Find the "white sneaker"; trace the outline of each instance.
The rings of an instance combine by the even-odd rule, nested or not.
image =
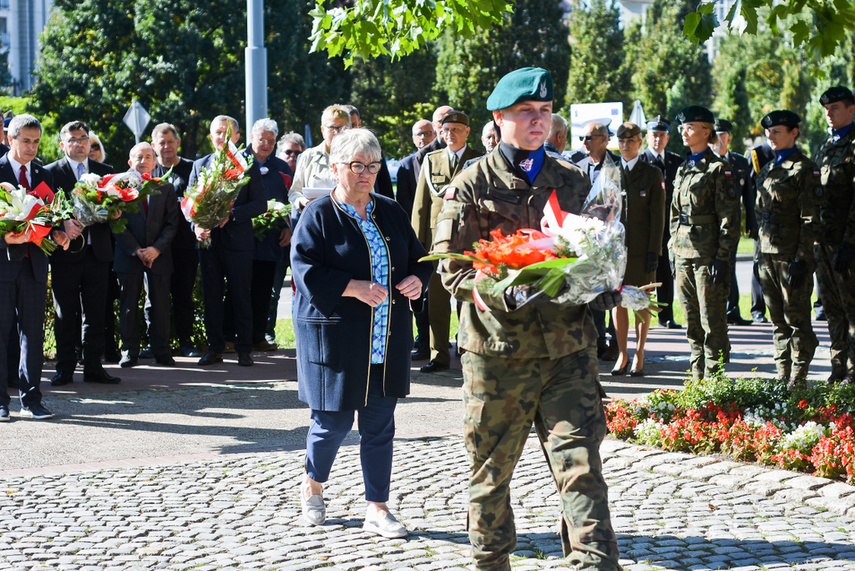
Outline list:
[[[316,494],[312,495],[307,498],[301,489],[300,493],[303,518],[309,523],[313,525],[323,525],[325,522],[325,503],[321,494]]]
[[[386,513],[382,515],[377,512],[372,510],[371,512],[366,514],[363,526],[363,530],[367,532],[374,533],[386,538],[402,538],[407,536],[408,532],[404,525],[399,522],[391,513]]]

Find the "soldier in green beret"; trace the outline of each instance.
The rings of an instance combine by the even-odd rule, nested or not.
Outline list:
[[[704,107],[693,105],[683,109],[677,117],[683,142],[690,150],[688,158],[679,168],[675,179],[670,214],[671,238],[669,242],[669,250],[676,287],[687,324],[687,336],[691,350],[691,372],[694,379],[708,378],[720,372],[719,362],[727,363],[729,359],[729,344],[726,319],[726,301],[730,287],[730,261],[732,249],[736,248],[739,237],[739,200],[733,183],[731,166],[709,149],[709,144],[717,142],[713,114]]]
[[[812,328],[810,315],[814,262],[813,249],[815,228],[818,221],[818,202],[822,194],[818,167],[799,150],[796,144],[799,134],[800,116],[790,111],[783,110],[770,112],[760,121],[771,147],[776,152],[776,158],[765,165],[756,176],[757,187],[756,211],[759,227],[759,276],[764,298],[774,327],[775,361],[779,377],[788,381],[788,388],[805,388],[808,369],[818,343]]]
[[[826,120],[833,133],[823,142],[815,156],[820,168],[823,196],[820,206],[820,230],[817,234],[814,249],[817,276],[830,337],[831,374],[828,382],[847,384],[855,383],[855,292],[855,201],[855,131],[852,127],[855,110],[855,97],[847,87],[835,86],[823,93],[819,101],[826,109]]]
[[[536,296],[529,286],[516,286],[499,295],[480,294],[490,311],[478,310],[472,296],[476,272],[468,261],[442,260],[438,266],[444,285],[461,304],[459,343],[464,350],[463,361],[465,418],[464,436],[471,467],[469,482],[469,535],[477,569],[510,570],[509,556],[517,545],[510,500],[510,482],[533,423],[560,493],[563,513],[561,537],[568,564],[578,569],[619,570],[617,541],[611,523],[599,447],[607,431],[595,347],[597,335],[587,305],[560,305],[542,294]],[[466,169],[451,182],[444,195],[444,203],[437,222],[433,251],[439,253],[462,253],[480,239],[491,240],[490,230],[500,230],[505,236],[525,228],[538,228],[548,199],[555,191],[561,210],[579,214],[590,188],[589,180],[578,167],[545,155],[544,148],[552,113],[553,85],[551,75],[542,68],[523,68],[505,75],[486,102],[501,135],[498,148]],[[620,302],[619,292],[605,292],[588,305],[608,311]]]

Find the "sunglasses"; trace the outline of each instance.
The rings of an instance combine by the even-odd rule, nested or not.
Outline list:
[[[580,136],[578,137],[580,142],[590,141],[594,139],[596,137],[601,137],[604,135],[600,135],[596,134],[598,135],[590,135]]]
[[[290,156],[295,156],[299,155],[301,151],[295,150],[285,150],[284,153],[285,155]]]
[[[96,151],[101,149],[101,147],[99,144],[95,143],[93,145],[92,143],[90,147],[92,150],[96,150]]]

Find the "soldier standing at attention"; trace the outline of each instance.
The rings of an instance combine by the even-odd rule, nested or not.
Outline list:
[[[561,534],[565,557],[576,569],[619,570],[617,541],[611,523],[599,449],[606,430],[596,351],[597,334],[587,305],[559,305],[541,294],[522,305],[532,292],[527,285],[510,288],[501,295],[480,294],[490,311],[479,311],[473,302],[472,286],[476,273],[470,262],[443,260],[438,264],[443,284],[462,304],[459,339],[463,353],[465,419],[464,436],[470,463],[468,527],[476,569],[510,570],[509,555],[516,547],[516,535],[510,503],[510,482],[533,423],[561,496],[563,513]],[[497,229],[507,236],[522,228],[538,228],[549,196],[555,192],[562,211],[580,213],[590,187],[588,178],[578,167],[545,155],[544,148],[552,114],[553,82],[549,72],[540,68],[522,68],[503,76],[486,102],[502,137],[498,148],[455,178],[444,193],[444,203],[437,222],[433,251],[440,253],[461,253],[479,239],[491,239],[489,231]],[[604,292],[588,305],[606,311],[620,303],[620,293]]]
[[[676,288],[687,323],[687,336],[691,350],[690,362],[693,379],[708,378],[719,372],[719,360],[726,364],[729,359],[729,344],[726,319],[726,302],[730,287],[730,261],[732,249],[737,247],[739,236],[739,199],[733,184],[731,167],[727,162],[716,156],[708,146],[717,142],[713,114],[704,107],[693,105],[683,109],[677,117],[683,142],[690,150],[689,158],[679,167],[674,184],[674,192],[670,213],[671,238],[669,242],[669,252]]]
[[[756,211],[759,224],[759,279],[774,328],[775,359],[778,376],[789,381],[788,389],[805,388],[808,369],[818,343],[811,325],[811,297],[812,289],[814,229],[818,221],[818,201],[822,194],[817,165],[803,154],[795,145],[799,135],[800,116],[790,111],[780,110],[767,114],[760,122],[777,157],[765,165],[757,175],[757,192]]]
[[[831,382],[853,383],[855,379],[855,297],[855,278],[852,271],[855,260],[855,236],[853,232],[853,190],[855,178],[855,132],[852,128],[855,111],[855,97],[848,88],[837,86],[829,89],[821,96],[820,102],[826,109],[826,119],[833,132],[821,146],[816,156],[820,169],[824,195],[820,210],[820,228],[814,248],[817,275],[830,336]]]

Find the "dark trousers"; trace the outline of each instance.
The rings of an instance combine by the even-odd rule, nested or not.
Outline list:
[[[238,352],[250,352],[252,347],[252,324],[250,294],[252,267],[252,252],[227,250],[215,242],[209,248],[199,249],[199,256],[205,308],[205,325],[208,347],[210,351],[221,353],[225,346],[225,340],[223,327],[224,321],[226,281],[231,299],[232,314],[234,318],[235,347]]]
[[[366,501],[373,502],[387,502],[389,497],[395,427],[394,413],[398,398],[383,396],[382,381],[383,364],[371,365],[367,405],[354,411],[326,411],[312,410],[310,426],[307,436],[306,473],[313,480],[322,483],[327,481],[339,447],[351,428],[356,412],[360,439],[360,453]]]
[[[11,403],[8,393],[9,375],[9,358],[15,358],[7,352],[10,340],[14,339],[12,332],[16,331],[20,349],[17,368],[19,392],[22,406],[31,407],[41,403],[42,397],[39,387],[43,363],[44,321],[46,293],[46,284],[36,281],[29,260],[12,268],[18,270],[18,275],[8,281],[0,281],[0,404],[7,406]]]
[[[82,321],[82,335],[84,372],[98,373],[101,369],[101,356],[104,352],[105,315],[110,271],[110,263],[97,260],[93,254],[91,248],[87,248],[86,254],[82,261],[66,264],[52,264],[52,289],[55,311],[55,334],[57,349],[56,371],[71,375],[76,367],[75,346],[80,334],[79,325]]]
[[[727,319],[741,319],[739,304],[739,290],[736,273],[736,248],[734,248],[731,253],[730,259],[731,269],[731,282],[727,301],[726,309]]]
[[[430,342],[430,331],[429,308],[428,304],[429,304],[427,292],[425,292],[422,308],[418,311],[414,311],[415,323],[417,331],[414,346],[418,348],[424,347],[428,347]]]
[[[170,288],[173,315],[177,339],[181,347],[192,345],[195,304],[193,294],[199,262],[199,256],[196,250],[184,248],[180,249],[173,248],[172,252],[173,258],[173,270]]]
[[[659,264],[656,271],[656,281],[662,284],[656,291],[658,303],[664,304],[658,314],[658,320],[660,325],[664,324],[668,321],[673,321],[674,282],[670,267],[670,262],[667,254],[667,247],[662,249],[666,252],[666,255],[659,255]]]
[[[765,316],[766,310],[766,306],[760,281],[759,271],[760,267],[759,256],[759,240],[755,240],[755,251],[752,272],[751,299],[751,310],[752,318],[756,314]]]
[[[140,349],[140,337],[139,306],[143,285],[146,291],[146,316],[151,350],[155,357],[160,358],[168,357],[171,353],[169,346],[169,304],[170,274],[155,274],[147,270],[143,272],[118,274],[121,286],[120,303],[120,331],[123,351],[127,351],[132,357],[138,357]]]
[[[272,292],[265,334],[271,337],[275,337],[275,328],[278,317],[278,306],[282,290],[290,263],[288,257],[286,260],[276,263],[276,268],[273,281]],[[283,318],[290,318],[290,316],[283,316]]]
[[[250,291],[252,310],[252,341],[253,345],[264,341],[270,309],[270,301],[272,297],[277,264],[275,261],[253,260],[252,265],[252,278]]]

